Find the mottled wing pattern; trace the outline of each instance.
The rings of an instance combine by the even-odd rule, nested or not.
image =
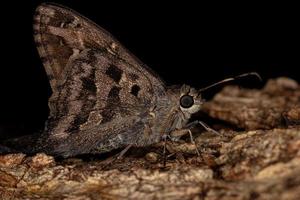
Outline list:
[[[37,8],[35,17],[34,28],[35,39],[39,53],[41,57],[49,79],[53,93],[49,101],[50,112],[50,116],[46,127],[46,131],[52,140],[57,142],[66,139],[74,142],[74,147],[68,148],[75,148],[83,144],[90,144],[86,140],[93,140],[92,137],[99,141],[111,137],[112,134],[117,134],[124,130],[122,127],[134,126],[146,109],[151,106],[156,99],[165,92],[165,88],[164,83],[138,60],[122,47],[119,42],[104,30],[85,18],[81,16],[74,11],[58,6],[50,4],[43,4]],[[91,146],[96,144],[96,141],[91,141]],[[88,135],[84,138],[82,134]],[[126,118],[131,119],[126,122]]]
[[[44,3],[37,8],[34,20],[34,30],[35,40],[39,53],[44,65],[50,81],[52,89],[56,89],[64,79],[65,73],[65,69],[70,58],[85,49],[96,49],[104,51],[116,56],[131,65],[139,68],[141,65],[148,70],[142,71],[151,81],[154,88],[161,90],[164,84],[162,80],[147,67],[141,63],[138,59],[129,52],[112,36],[106,31],[88,19],[82,16],[75,11],[58,5]]]

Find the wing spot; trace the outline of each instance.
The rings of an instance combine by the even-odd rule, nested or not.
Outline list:
[[[133,85],[131,89],[131,92],[130,93],[135,96],[137,97],[140,90],[140,87],[137,85]]]
[[[83,26],[79,23],[77,23],[74,27],[74,28],[78,28],[78,29],[82,27]]]
[[[115,86],[113,87],[112,87],[108,95],[108,99],[111,100],[118,101],[119,99],[119,93],[121,89],[121,88]]]
[[[110,65],[106,71],[106,74],[117,83],[119,83],[120,80],[122,75],[123,71],[116,66],[114,65]]]
[[[94,77],[84,77],[82,78],[83,88],[88,91],[89,91],[93,94],[95,94],[97,90],[97,88],[94,81]]]

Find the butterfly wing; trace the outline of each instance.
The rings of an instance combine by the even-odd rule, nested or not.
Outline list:
[[[59,87],[59,86],[64,79],[65,73],[64,73],[70,58],[79,52],[85,49],[98,49],[109,53],[125,61],[129,64],[138,68],[142,66],[146,69],[144,72],[147,77],[151,80],[153,86],[158,87],[157,89],[161,89],[161,86],[164,85],[163,81],[152,71],[127,50],[112,36],[105,30],[97,25],[93,22],[74,11],[68,8],[52,4],[44,3],[37,8],[34,20],[34,36],[39,53],[45,67],[52,89]]]
[[[111,35],[101,28],[72,10],[55,5],[49,4],[43,4],[37,8],[35,17],[34,30],[36,44],[48,76],[53,93],[49,100],[50,116],[46,128],[47,141],[51,138],[52,143],[61,143],[60,141],[69,141],[69,148],[76,148],[84,144],[90,146],[96,145],[97,141],[105,140],[119,134],[126,129],[142,131],[142,126],[136,122],[140,120],[145,111],[149,108],[154,105],[157,98],[165,93],[165,87],[163,82],[156,75],[133,56],[115,39]],[[78,153],[87,153],[80,149]]]

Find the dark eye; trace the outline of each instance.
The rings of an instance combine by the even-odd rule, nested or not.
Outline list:
[[[184,108],[189,108],[194,104],[194,100],[192,96],[188,95],[183,95],[180,99],[180,106]]]

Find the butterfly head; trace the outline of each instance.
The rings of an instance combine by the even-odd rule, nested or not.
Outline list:
[[[195,89],[187,85],[183,85],[179,87],[175,85],[168,88],[166,98],[161,98],[157,105],[156,109],[157,119],[160,120],[156,123],[159,129],[157,130],[160,132],[169,133],[176,129],[178,130],[184,127],[188,122],[192,114],[198,112],[201,108],[203,101],[200,96],[198,90]],[[160,128],[164,128],[161,132]]]
[[[199,111],[200,110],[203,103],[201,96],[197,90],[187,85],[183,85],[180,89],[180,96],[178,104],[179,104],[180,109],[183,113],[188,114],[190,115]]]

